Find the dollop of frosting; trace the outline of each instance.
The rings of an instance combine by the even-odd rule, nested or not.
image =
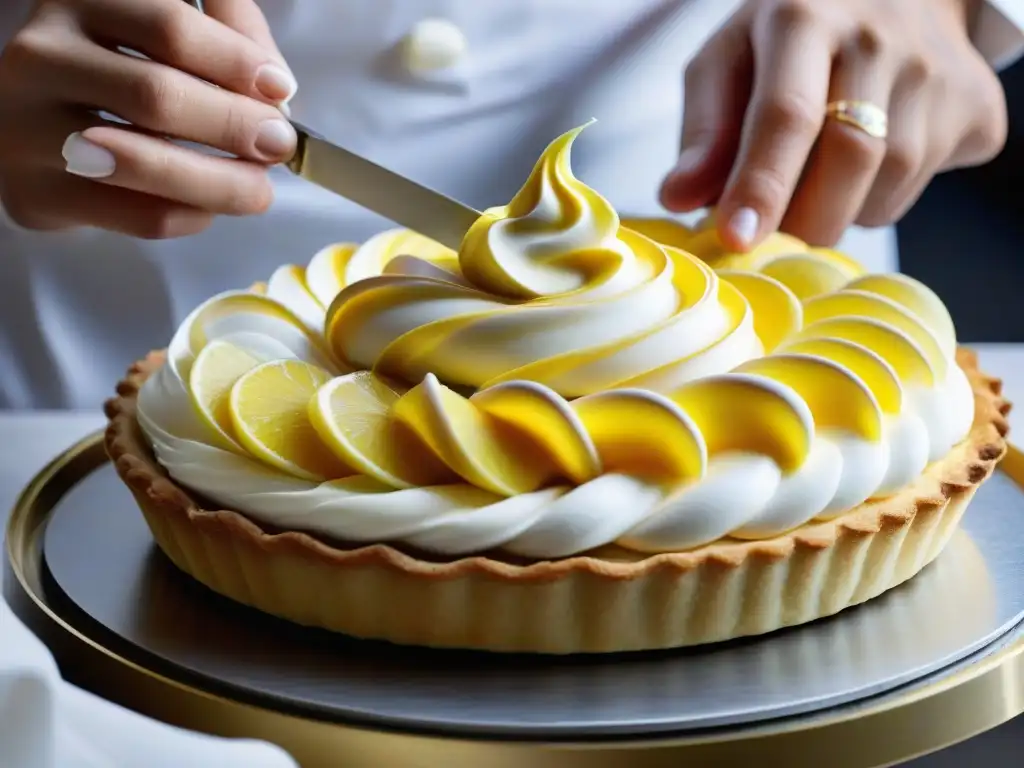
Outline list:
[[[168,362],[147,381],[140,394],[138,417],[159,461],[176,481],[219,503],[279,528],[303,530],[351,543],[392,542],[451,556],[497,549],[532,558],[561,558],[613,543],[640,552],[684,551],[725,537],[766,539],[903,489],[968,434],[975,410],[970,385],[955,361],[956,333],[945,306],[926,286],[904,275],[868,275],[847,256],[776,235],[750,254],[725,254],[709,225],[690,229],[665,221],[621,221],[610,203],[572,175],[569,154],[579,128],[552,142],[511,204],[484,212],[456,253],[406,229],[385,231],[362,244],[335,244],[316,254],[306,267],[281,266],[263,287],[214,296],[185,319],[168,348]],[[228,419],[204,418],[192,371],[198,357],[214,341],[242,350],[238,382],[248,367],[276,360],[302,360],[325,385],[310,399],[307,432],[337,454],[315,478],[272,466],[245,448]]]
[[[574,177],[569,166],[571,145],[581,128],[559,137],[543,154],[523,188],[508,206],[487,210],[468,233],[457,257],[438,261],[410,249],[381,267],[381,274],[350,281],[329,305],[324,334],[336,356],[348,366],[414,382],[431,373],[453,387],[483,389],[502,382],[525,380],[541,383],[566,396],[577,397],[616,387],[667,388],[760,355],[764,351],[754,330],[751,308],[733,286],[720,280],[706,263],[679,249],[665,247],[620,225],[619,217],[609,202]]]

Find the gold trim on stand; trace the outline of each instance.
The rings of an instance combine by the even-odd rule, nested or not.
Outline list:
[[[71,447],[40,472],[19,497],[7,529],[8,576],[4,587],[15,611],[51,648],[66,678],[105,697],[156,718],[188,728],[228,736],[262,738],[282,745],[306,768],[401,766],[459,768],[484,765],[500,768],[605,768],[627,764],[640,768],[765,765],[792,768],[882,768],[949,745],[996,727],[1024,711],[1024,637],[997,651],[927,685],[868,704],[758,725],[649,741],[625,740],[571,743],[497,742],[379,731],[308,718],[275,703],[244,703],[157,673],[132,660],[132,647],[70,611],[62,611],[44,584],[39,536],[55,501],[89,471],[103,463],[102,435],[96,434]],[[1024,488],[1024,454],[1012,446],[1000,469]]]

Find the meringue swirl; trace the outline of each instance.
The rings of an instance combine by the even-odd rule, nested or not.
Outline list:
[[[769,538],[900,490],[967,435],[973,418],[973,394],[955,359],[956,333],[945,306],[926,286],[904,275],[868,275],[849,257],[776,235],[750,254],[725,254],[708,224],[690,230],[668,221],[621,221],[609,202],[572,176],[569,154],[580,128],[552,142],[511,204],[484,212],[456,253],[408,230],[385,231],[365,243],[330,245],[304,267],[282,266],[259,291],[230,292],[211,299],[187,317],[170,344],[167,361],[140,392],[138,417],[159,461],[177,482],[259,521],[354,543],[393,542],[453,557],[497,548],[534,559],[565,557],[611,543],[639,552],[680,551],[724,538]],[[258,460],[227,427],[201,419],[190,371],[204,348],[214,341],[235,345],[250,361],[301,360],[325,384],[310,401],[308,430],[338,454],[324,477],[300,477]],[[363,444],[387,446],[376,462],[358,452]]]
[[[443,268],[412,253],[399,264],[384,265],[383,274],[348,284],[333,300],[327,314],[325,336],[337,357],[354,369],[366,369],[406,381],[419,381],[429,372],[453,387],[481,389],[511,380],[528,380],[543,384],[570,398],[622,386],[660,389],[677,385],[709,372],[705,357],[714,355],[713,369],[721,371],[764,352],[754,331],[752,311],[732,285],[722,282],[706,264],[683,251],[665,247],[620,225],[618,214],[605,199],[573,177],[569,164],[572,143],[582,128],[561,136],[544,152],[525,185],[508,206],[487,210],[470,230],[458,254],[457,269],[450,259]]]

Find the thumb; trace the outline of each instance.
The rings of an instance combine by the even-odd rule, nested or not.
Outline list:
[[[674,167],[664,179],[660,192],[661,203],[669,210],[681,212],[711,205],[723,191],[740,141],[743,114],[750,95],[753,76],[753,59],[747,41],[739,46],[735,37],[729,34],[729,41],[712,39],[686,70],[681,153]]]
[[[270,26],[255,0],[204,0],[203,5],[206,14],[252,40],[274,54],[275,58],[291,73],[292,72],[274,39]],[[282,103],[287,104],[293,96],[298,86],[296,81],[291,93]]]

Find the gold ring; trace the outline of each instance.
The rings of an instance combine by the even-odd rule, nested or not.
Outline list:
[[[853,126],[873,137],[882,139],[886,138],[888,131],[888,117],[885,110],[875,104],[864,101],[838,100],[829,103],[826,107],[826,115]]]

